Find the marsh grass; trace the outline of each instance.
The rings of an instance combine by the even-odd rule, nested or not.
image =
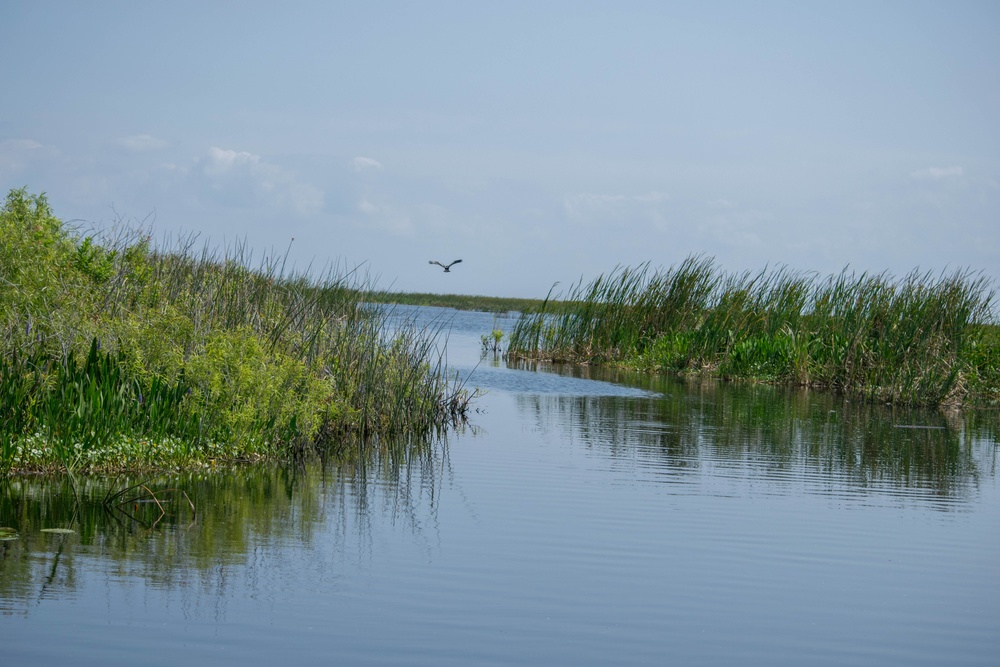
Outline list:
[[[55,460],[66,469],[108,466],[117,468],[164,460],[144,450],[167,449],[173,462],[203,458],[256,459],[322,449],[336,439],[431,434],[464,417],[470,396],[447,374],[432,332],[390,322],[384,309],[368,307],[363,296],[370,290],[362,276],[334,267],[314,277],[311,268],[295,273],[286,265],[287,251],[266,253],[257,259],[245,242],[221,249],[198,243],[195,235],[153,245],[148,230],[120,226],[104,233],[85,234],[65,226],[52,214],[44,195],[30,195],[24,189],[11,191],[0,214],[0,451],[4,469],[49,468]]]
[[[732,274],[721,272],[710,258],[695,256],[670,269],[651,271],[648,264],[635,268],[620,268],[591,282],[575,284],[550,307],[522,316],[508,340],[510,357],[586,363],[615,363],[647,370],[693,373],[828,387],[863,395],[873,400],[923,405],[987,404],[997,399],[997,364],[1000,359],[1000,341],[992,314],[994,294],[991,281],[979,274],[961,270],[939,276],[915,271],[900,279],[884,274],[844,272],[824,278],[783,268]]]
[[[458,310],[470,310],[497,313],[536,311],[543,304],[541,299],[497,297],[473,295],[418,293],[394,292],[373,290],[365,294],[366,300],[377,303],[451,308]]]

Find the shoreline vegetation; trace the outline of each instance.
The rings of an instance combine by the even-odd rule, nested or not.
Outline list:
[[[524,313],[537,311],[545,305],[545,300],[511,297],[499,297],[476,295],[392,292],[386,291],[372,291],[365,295],[368,302],[386,304],[439,307],[502,314],[510,312]]]
[[[153,247],[147,231],[124,228],[90,236],[68,227],[54,216],[44,195],[32,195],[24,188],[10,191],[0,211],[0,476],[36,472],[107,472],[175,469],[274,459],[292,459],[397,440],[428,438],[465,420],[472,397],[447,371],[432,332],[390,322],[388,309],[367,307],[368,289],[353,276],[330,270],[318,279],[286,272],[282,254],[266,255],[256,262],[244,243],[221,251],[195,247],[196,237],[180,239],[168,249]]]
[[[874,402],[955,409],[996,407],[1000,402],[1000,331],[994,310],[995,291],[989,278],[964,269],[938,276],[915,271],[900,279],[887,274],[844,272],[826,277],[779,268],[753,273],[726,273],[718,269],[711,258],[693,255],[674,268],[651,270],[649,264],[619,268],[586,284],[581,281],[520,318],[507,340],[509,359],[620,366],[634,370],[806,386],[833,390]]]
[[[964,270],[938,276],[914,272],[898,280],[889,274],[843,273],[826,277],[781,268],[734,274],[722,272],[709,257],[693,256],[669,270],[625,267],[542,299],[386,292],[330,269],[319,278],[286,272],[283,253],[264,254],[256,263],[245,243],[220,251],[196,246],[196,236],[179,239],[169,247],[154,247],[146,230],[123,227],[88,236],[56,219],[44,195],[31,195],[23,188],[10,191],[0,212],[0,477],[33,472],[89,472],[156,471],[351,452],[389,442],[425,440],[465,421],[473,394],[447,372],[433,332],[390,322],[391,309],[369,307],[379,303],[521,313],[511,333],[493,331],[495,353],[504,337],[507,359],[615,366],[639,371],[817,387],[883,403],[951,408],[983,408],[1000,406],[1000,334],[991,279]]]

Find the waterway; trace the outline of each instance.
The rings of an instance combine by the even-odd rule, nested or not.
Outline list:
[[[430,443],[383,443],[371,457],[288,468],[267,467],[112,480],[17,479],[0,485],[0,525],[13,530],[0,543],[0,662],[11,665],[230,664],[471,665],[996,665],[1000,651],[1000,496],[997,478],[998,420],[996,413],[953,415],[855,403],[830,394],[757,385],[695,382],[574,367],[508,367],[501,357],[481,352],[480,336],[513,320],[482,313],[400,308],[398,314],[440,329],[449,367],[468,389],[479,389],[468,424]]]

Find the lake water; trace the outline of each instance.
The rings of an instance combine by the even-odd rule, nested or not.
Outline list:
[[[399,309],[446,328],[448,363],[469,386],[487,390],[473,405],[472,424],[435,443],[407,447],[387,444],[368,460],[291,469],[260,468],[144,479],[146,487],[108,498],[140,480],[88,480],[74,488],[63,480],[16,480],[0,486],[0,525],[17,529],[14,538],[0,541],[0,661],[6,665],[214,664],[625,665],[1000,665],[1000,497],[997,478],[998,415],[953,416],[856,404],[822,393],[720,383],[694,383],[578,368],[510,368],[491,356],[481,359],[478,337],[495,327],[492,314]]]

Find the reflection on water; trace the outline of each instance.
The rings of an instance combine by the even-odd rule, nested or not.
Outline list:
[[[834,395],[762,385],[692,382],[594,368],[544,365],[507,367],[500,357],[480,355],[479,336],[506,322],[489,315],[426,309],[400,312],[446,332],[448,364],[469,387],[483,389],[470,426],[436,442],[382,443],[372,451],[295,467],[204,471],[145,479],[24,478],[0,483],[0,525],[14,530],[0,533],[0,640],[10,664],[115,664],[135,660],[165,665],[187,660],[245,665],[277,660],[327,664],[332,656],[349,664],[661,664],[667,655],[680,664],[993,664],[1000,651],[1000,498],[997,481],[998,414],[951,415],[850,402]]]
[[[363,558],[372,547],[369,536],[373,522],[387,520],[416,532],[426,518],[435,516],[435,472],[447,467],[445,442],[435,448],[395,446],[372,453],[364,462],[320,464],[288,468],[262,467],[180,474],[139,480],[129,478],[76,480],[43,477],[18,479],[0,485],[0,516],[4,525],[17,527],[17,539],[0,541],[0,614],[30,614],[45,599],[74,598],[78,588],[77,565],[82,559],[85,569],[98,569],[114,580],[140,581],[154,588],[182,591],[183,604],[194,607],[207,600],[224,608],[233,568],[243,571],[241,585],[262,594],[263,571],[287,566],[284,560],[312,547],[318,540],[355,545],[354,557]],[[327,554],[335,561],[353,555],[333,550]],[[64,533],[45,532],[53,528],[71,530]]]
[[[656,474],[705,475],[733,474],[750,475],[777,482],[799,480],[795,492],[841,493],[874,492],[887,488],[908,490],[911,497],[931,500],[966,501],[974,496],[981,475],[995,476],[996,431],[978,423],[975,416],[945,415],[938,412],[853,403],[835,395],[760,385],[735,385],[713,381],[684,382],[671,378],[644,381],[651,396],[636,398],[533,394],[520,394],[516,401],[524,417],[542,428],[562,431],[565,437],[574,437],[613,458],[636,460],[639,465],[656,469]]]

